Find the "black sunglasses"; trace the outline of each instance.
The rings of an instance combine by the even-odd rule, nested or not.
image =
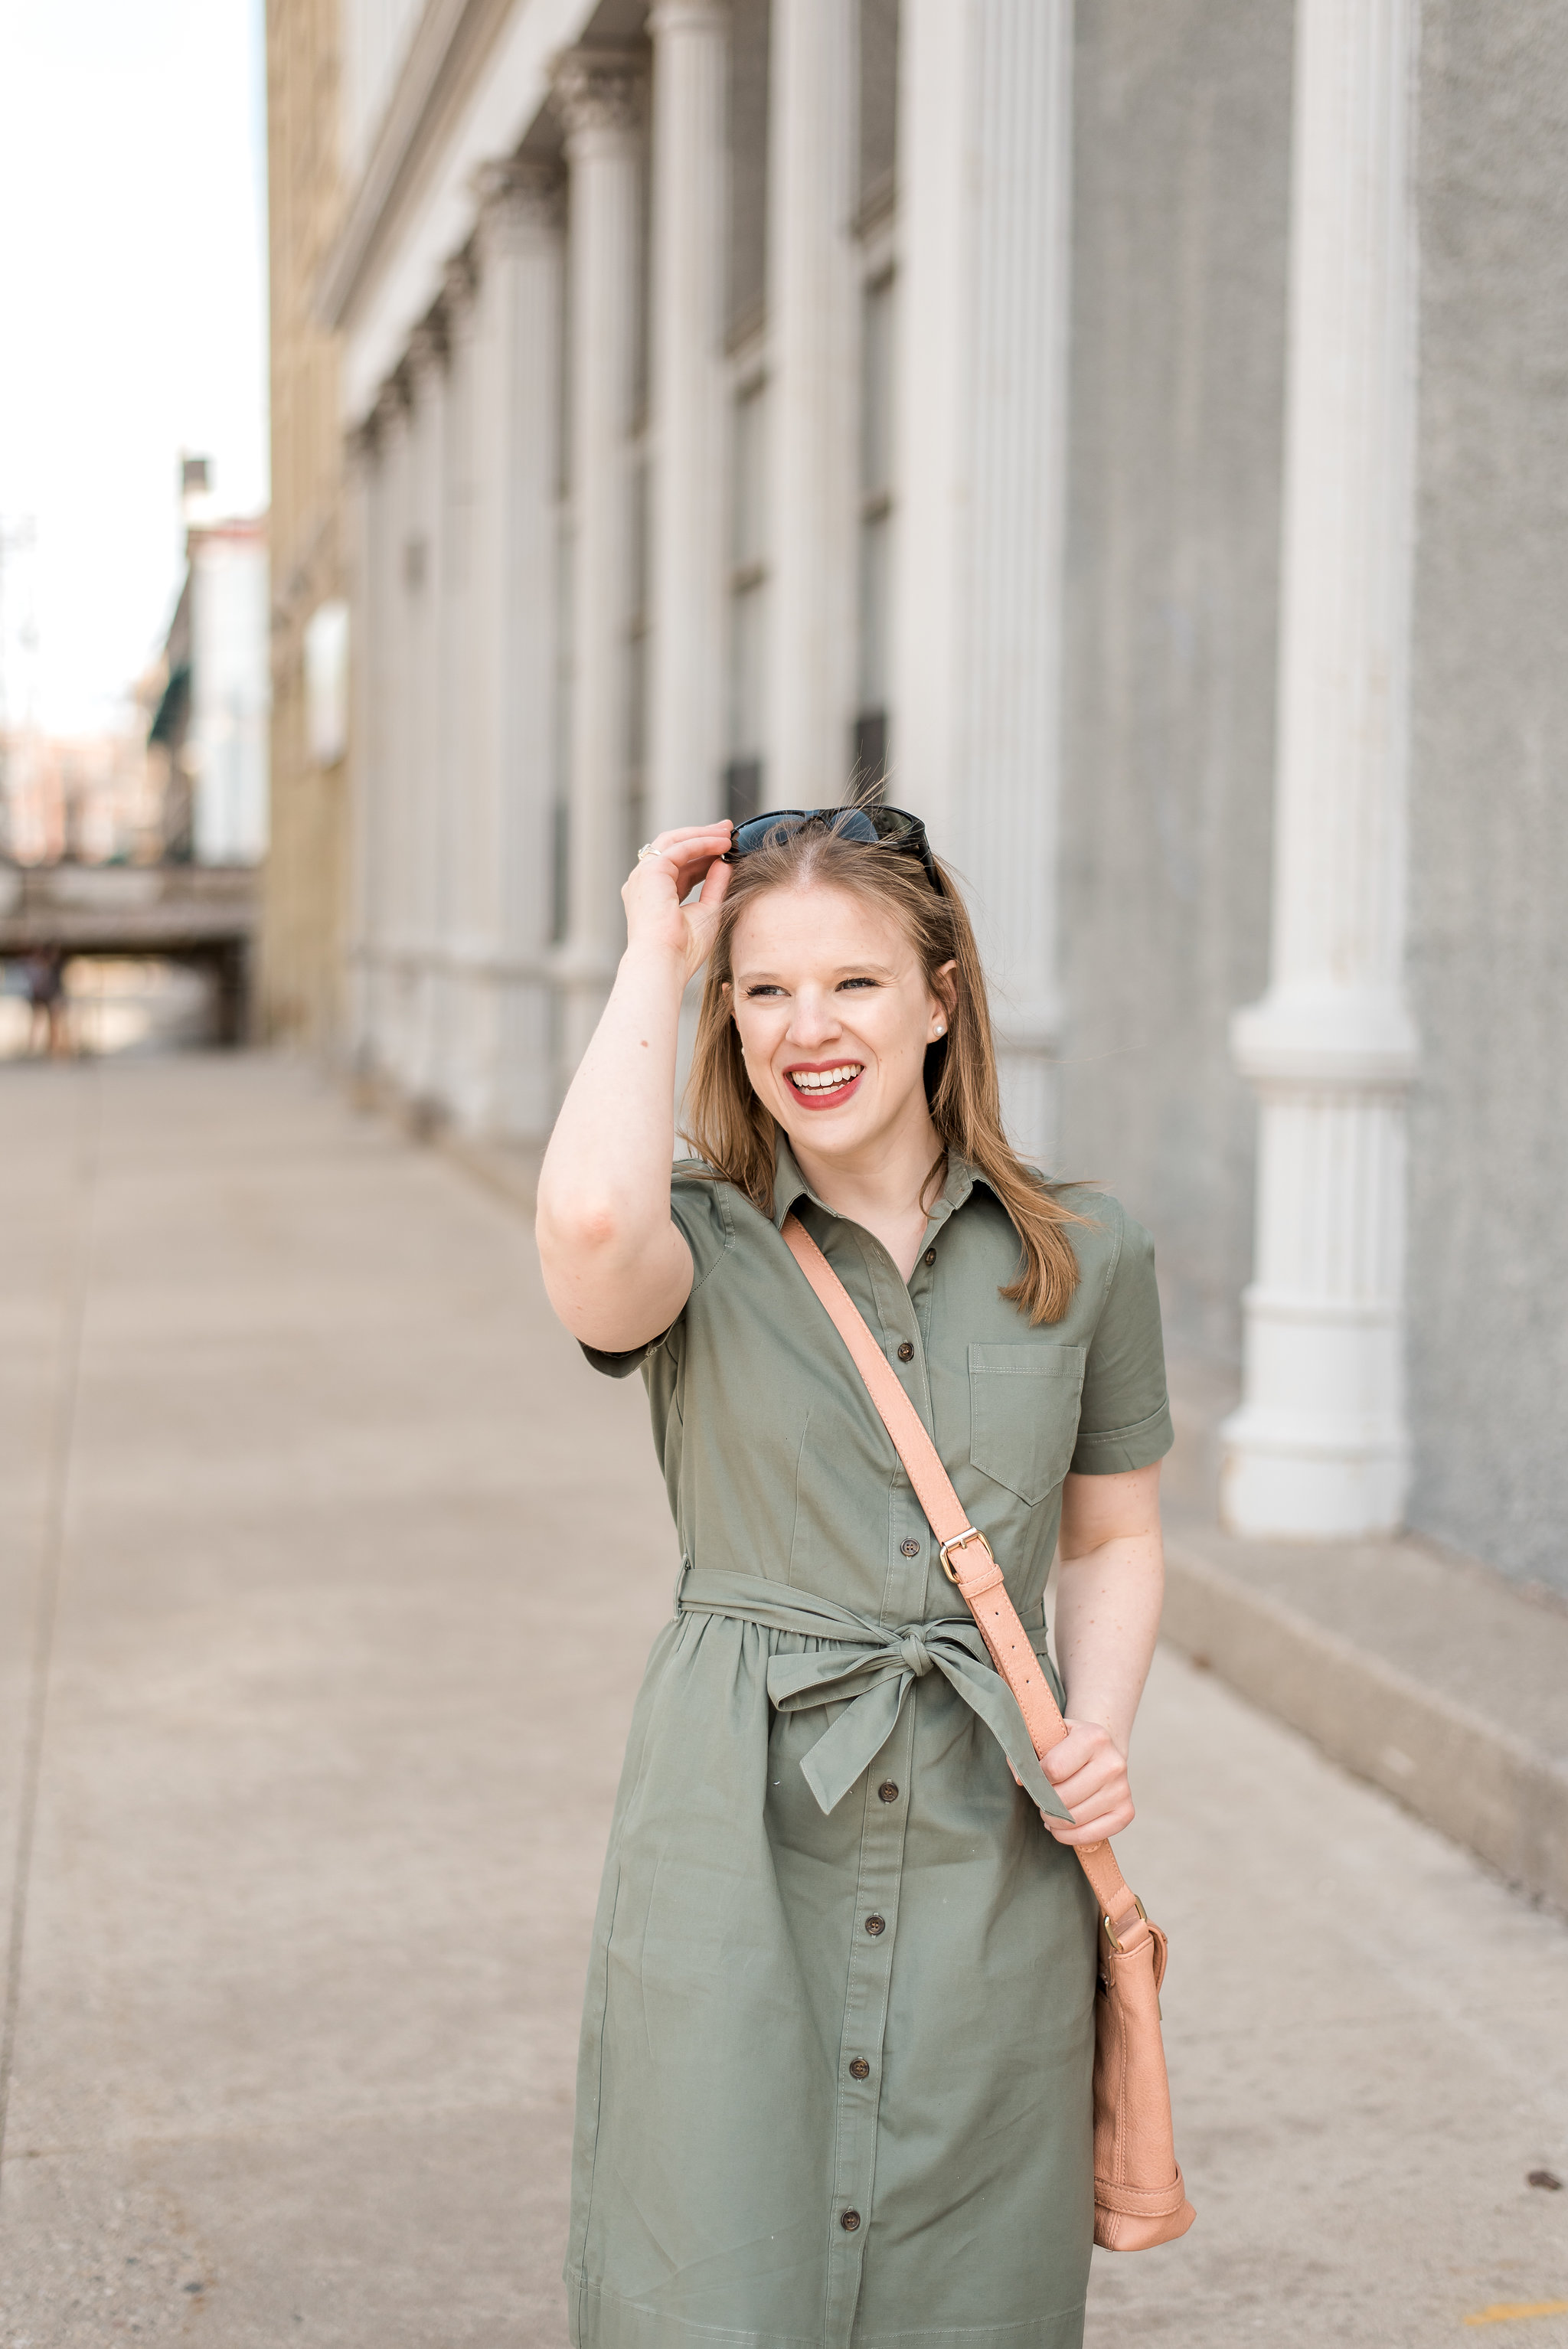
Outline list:
[[[843,839],[870,845],[882,845],[919,858],[936,894],[944,894],[939,872],[922,820],[904,811],[879,804],[772,811],[737,825],[723,861],[733,863],[743,856],[782,841],[811,824]]]

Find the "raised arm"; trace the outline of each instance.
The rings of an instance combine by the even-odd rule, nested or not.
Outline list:
[[[661,1333],[677,1318],[690,1291],[693,1271],[689,1249],[670,1216],[670,1175],[674,1146],[674,1096],[678,1015],[686,982],[707,958],[730,867],[716,861],[728,845],[728,822],[662,833],[653,844],[659,853],[640,860],[623,890],[629,936],[605,1009],[574,1076],[552,1134],[540,1177],[536,1231],[547,1291],[560,1319],[576,1338],[606,1351],[627,1351]],[[681,899],[701,879],[702,895],[689,907]]]
[[[1121,1831],[1134,1816],[1126,1765],[1132,1725],[1156,1641],[1163,1596],[1163,1554],[1159,1504],[1160,1466],[1103,1475],[1071,1474],[1065,1482],[1058,1553],[1056,1645],[1066,1692],[1068,1736],[1049,1752],[1042,1766],[1076,1822],[1072,1829],[1047,1817],[1045,1823],[1060,1842],[1088,1844]]]

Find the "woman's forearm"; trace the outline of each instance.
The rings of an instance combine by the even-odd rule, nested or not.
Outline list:
[[[541,1172],[536,1229],[547,1291],[559,1316],[579,1339],[614,1350],[641,1343],[668,1325],[683,1306],[692,1276],[689,1251],[670,1221],[670,1195],[677,1025],[686,974],[684,958],[660,945],[633,944],[624,957],[603,1013],[573,1081],[553,1130]]]
[[[666,1219],[674,1137],[674,1094],[678,1021],[686,974],[683,957],[663,945],[633,943],[624,954],[602,1018],[575,1072],[555,1123],[541,1172],[538,1197],[542,1225],[554,1231],[628,1232]]]
[[[732,830],[728,822],[662,833],[643,853],[623,892],[629,937],[604,1011],[569,1088],[541,1168],[536,1228],[547,1291],[559,1317],[584,1342],[611,1350],[631,1349],[667,1329],[684,1306],[693,1278],[690,1251],[669,1214],[677,1032],[684,986],[707,957],[729,873],[723,858]],[[700,882],[700,896],[686,902]]]
[[[1136,1713],[1156,1643],[1163,1594],[1163,1547],[1157,1525],[1151,1531],[1109,1538],[1090,1550],[1059,1559],[1055,1638],[1069,1718],[1102,1724],[1124,1756],[1127,1753]]]

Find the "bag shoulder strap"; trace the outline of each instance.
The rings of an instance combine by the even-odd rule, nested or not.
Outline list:
[[[996,1668],[1016,1697],[1037,1754],[1042,1757],[1068,1733],[1065,1722],[984,1535],[970,1524],[930,1436],[872,1332],[818,1246],[792,1213],[783,1222],[782,1237],[854,1361],[936,1537],[942,1565],[970,1608]],[[1141,1912],[1107,1842],[1074,1847],[1114,1942],[1122,1941],[1140,1925]]]

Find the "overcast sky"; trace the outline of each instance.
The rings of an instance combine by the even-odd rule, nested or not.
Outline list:
[[[118,700],[160,644],[180,579],[177,463],[182,448],[215,459],[214,489],[224,512],[254,512],[266,503],[263,0],[0,0],[0,517],[10,546],[0,587],[5,690],[13,723],[32,694],[37,718],[52,732],[91,731],[113,720]],[[34,656],[18,640],[30,602],[37,630]],[[31,523],[36,551],[16,551],[14,541]]]

